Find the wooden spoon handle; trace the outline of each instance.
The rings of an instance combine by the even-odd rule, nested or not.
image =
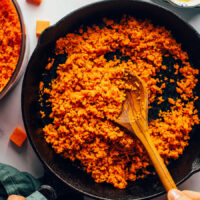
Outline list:
[[[168,170],[163,160],[160,156],[151,139],[150,136],[146,136],[148,137],[144,137],[141,141],[146,149],[151,160],[157,172],[164,187],[167,192],[171,189],[175,189],[177,188],[175,183]]]

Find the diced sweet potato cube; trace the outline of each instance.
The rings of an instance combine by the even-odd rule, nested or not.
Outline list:
[[[42,0],[27,0],[27,2],[34,3],[35,4],[39,4],[37,5],[41,4]]]
[[[21,147],[25,140],[26,140],[27,136],[26,132],[18,127],[17,126],[10,137],[10,140],[18,146]]]
[[[45,29],[49,27],[50,23],[49,21],[44,21],[38,20],[36,23],[36,35],[39,36],[40,36],[40,35]]]

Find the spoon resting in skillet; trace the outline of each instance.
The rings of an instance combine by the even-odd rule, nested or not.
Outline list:
[[[135,134],[140,141],[141,141],[145,148],[151,160],[154,167],[157,172],[160,179],[164,187],[167,192],[171,189],[175,189],[176,185],[169,172],[163,160],[160,156],[154,145],[148,132],[148,96],[143,82],[138,76],[131,73],[128,73],[128,77],[127,82],[133,86],[132,90],[127,92],[127,96],[125,101],[123,105],[122,111],[119,117],[115,120],[114,121],[118,124],[130,131],[131,133]]]

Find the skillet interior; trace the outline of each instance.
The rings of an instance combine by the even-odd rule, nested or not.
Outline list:
[[[199,55],[200,49],[200,39],[198,34],[187,24],[173,14],[157,6],[142,2],[134,1],[104,1],[81,9],[67,16],[55,25],[44,32],[39,39],[38,44],[29,62],[23,83],[22,98],[22,105],[24,124],[30,140],[35,150],[40,158],[47,167],[62,180],[67,184],[75,189],[88,195],[102,199],[119,199],[123,200],[132,199],[139,199],[150,198],[161,194],[164,190],[157,176],[150,176],[144,179],[129,184],[127,188],[123,190],[117,189],[108,184],[95,184],[92,178],[80,169],[76,168],[70,161],[66,160],[55,154],[51,148],[44,140],[42,134],[42,129],[43,123],[40,117],[39,111],[40,107],[38,102],[39,88],[39,83],[41,79],[41,74],[57,38],[62,36],[69,32],[73,32],[80,24],[92,24],[97,22],[99,18],[112,15],[110,16],[114,17],[124,13],[130,14],[136,17],[152,19],[152,23],[164,25],[167,29],[171,30],[175,38],[184,45],[185,50],[189,53],[194,66],[200,66],[200,59]],[[186,148],[183,155],[179,160],[172,162],[169,168],[172,175],[176,183],[180,182],[200,168],[200,150],[198,142],[200,138],[199,127],[195,126],[191,134],[190,146]],[[196,91],[200,89],[200,84],[197,85]]]

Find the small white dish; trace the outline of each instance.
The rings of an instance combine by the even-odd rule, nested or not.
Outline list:
[[[187,0],[189,1],[183,0],[167,0],[168,2],[176,6],[184,8],[187,8],[200,7],[200,0]]]

